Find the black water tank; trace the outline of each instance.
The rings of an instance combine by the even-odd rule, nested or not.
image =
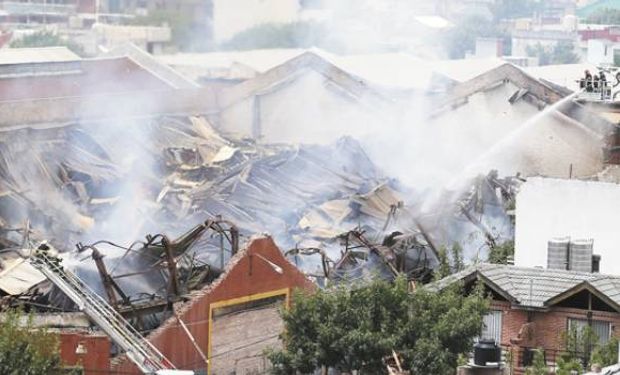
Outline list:
[[[498,364],[501,360],[501,350],[499,346],[492,340],[486,340],[482,339],[474,345],[474,364],[478,366],[485,366],[489,363]]]

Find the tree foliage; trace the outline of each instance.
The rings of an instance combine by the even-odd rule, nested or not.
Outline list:
[[[44,329],[35,329],[32,324],[32,319],[28,318],[26,326],[20,326],[20,319],[22,315],[19,311],[9,311],[4,315],[4,319],[0,324],[0,374],[15,375],[42,375],[67,373],[60,370],[60,358],[58,349],[59,343],[58,336]]]
[[[552,46],[544,46],[539,43],[533,46],[526,46],[526,54],[531,57],[537,57],[539,60],[539,65],[564,64],[579,63],[579,56],[574,51],[574,46],[572,42],[565,41],[561,41]]]
[[[618,348],[619,342],[617,338],[613,337],[604,345],[597,345],[594,349],[591,356],[590,360],[590,364],[597,364],[602,367],[606,367],[618,363]]]
[[[78,55],[83,56],[84,54],[84,50],[82,46],[74,42],[69,41],[62,38],[58,35],[50,31],[42,30],[25,36],[10,43],[10,46],[14,48],[50,47],[58,46],[62,46],[66,47]]]
[[[537,349],[534,351],[534,355],[532,365],[526,368],[525,375],[549,375],[549,369],[545,362],[543,350]]]
[[[336,36],[331,36],[323,24],[317,22],[303,21],[298,22],[286,23],[267,23],[258,25],[234,35],[230,40],[224,43],[221,47],[226,50],[240,50],[257,49],[280,48],[302,48],[319,47],[332,50],[338,48],[338,43],[330,38]]]
[[[378,280],[356,289],[341,287],[318,291],[311,295],[296,293],[290,310],[281,312],[285,323],[284,350],[270,351],[268,355],[274,366],[273,372],[277,374],[308,373],[324,366],[347,372],[358,370],[367,373],[383,373],[385,368],[383,359],[395,351],[402,356],[405,367],[415,373],[440,375],[453,373],[460,354],[470,351],[474,337],[480,333],[482,318],[488,309],[488,302],[479,291],[469,296],[464,296],[461,289],[456,287],[436,293],[421,289],[409,294],[406,279],[400,278],[393,284]]]
[[[514,257],[514,241],[508,241],[498,245],[496,245],[490,248],[488,259],[488,263],[499,264],[508,264],[508,259]]]
[[[579,374],[583,374],[583,367],[580,361],[574,358],[569,358],[567,359],[560,356],[557,361],[556,366],[557,364],[556,375],[573,375],[575,371]]]
[[[444,35],[444,43],[450,58],[456,59],[460,58],[464,58],[467,52],[475,51],[476,39],[482,37],[504,37],[504,35],[495,22],[479,15],[474,15],[465,17],[457,22],[454,27],[447,31]]]
[[[596,24],[613,25],[620,25],[620,9],[608,8],[604,8],[596,11],[589,15],[586,19],[586,23]]]
[[[573,326],[568,330],[562,333],[561,338],[564,345],[564,349],[558,361],[558,370],[557,375],[566,375],[570,374],[572,369],[582,374],[584,366],[588,367],[595,364],[605,367],[614,364],[618,362],[618,339],[614,337],[610,338],[605,344],[601,344],[597,335],[589,324],[579,329]]]
[[[462,247],[457,243],[455,242],[450,249],[450,254],[448,254],[447,248],[443,246],[439,248],[438,253],[438,267],[435,269],[434,274],[435,280],[439,280],[454,273],[461,271],[465,269],[465,265]]]
[[[210,49],[212,47],[209,43],[209,36],[204,34],[204,25],[193,22],[192,17],[184,12],[167,9],[158,9],[149,11],[148,15],[136,17],[127,21],[127,24],[133,25],[154,26],[168,26],[171,30],[171,36],[173,44],[182,51],[202,51]]]
[[[530,17],[535,13],[541,10],[543,4],[541,1],[531,0],[501,0],[494,2],[492,8],[492,12],[496,21],[499,21],[505,19],[512,19],[526,17]]]

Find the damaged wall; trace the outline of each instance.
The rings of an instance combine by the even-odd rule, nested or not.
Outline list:
[[[110,370],[110,355],[111,343],[109,338],[105,335],[96,335],[83,332],[67,332],[60,332],[60,355],[63,364],[67,366],[82,366],[84,370],[84,375],[95,375],[103,373],[108,373]]]
[[[370,124],[378,122],[378,118],[373,115],[371,110],[362,103],[363,99],[357,98],[344,87],[337,84],[318,72],[311,69],[306,69],[248,97],[242,99],[221,111],[219,128],[226,133],[230,132],[240,137],[255,137],[264,142],[271,143],[285,142],[290,143],[328,143],[343,135],[359,137],[367,133]]]
[[[205,354],[209,352],[209,341],[210,309],[215,303],[237,299],[241,301],[247,301],[271,294],[291,293],[293,289],[299,288],[309,290],[313,289],[314,285],[295,267],[286,260],[271,238],[267,237],[260,237],[252,240],[246,249],[238,253],[229,263],[224,274],[212,284],[195,295],[192,300],[179,308],[176,312],[188,327],[201,349]],[[147,338],[166,355],[177,368],[184,369],[204,370],[206,365],[179,324],[176,318],[172,317]],[[126,359],[114,367],[115,371],[139,374],[130,361]],[[281,274],[275,271],[261,256],[283,269]],[[276,325],[273,334],[281,333]]]

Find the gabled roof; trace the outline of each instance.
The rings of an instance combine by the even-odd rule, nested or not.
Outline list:
[[[76,61],[82,59],[77,55],[66,47],[57,46],[59,47],[20,48],[6,48],[0,49],[0,65],[14,64],[37,63],[59,62]]]
[[[490,70],[467,81],[454,86],[449,95],[437,106],[433,116],[437,116],[446,111],[457,107],[462,104],[466,103],[469,97],[477,93],[487,91],[509,82],[520,90],[509,101],[525,98],[531,102],[538,105],[540,109],[559,101],[568,95],[571,91],[552,83],[537,79],[520,68],[510,63],[506,63],[498,67]],[[592,111],[587,110],[585,106],[574,101],[570,101],[559,107],[556,110],[601,136],[608,136],[614,125]]]
[[[469,281],[477,279],[508,300],[516,307],[531,309],[546,309],[586,289],[620,313],[620,277],[616,276],[560,270],[536,268],[529,268],[483,263],[469,267],[463,271],[449,276],[435,283],[429,285],[430,290],[440,290],[458,281]]]
[[[168,66],[160,62],[147,52],[141,49],[132,43],[126,43],[114,49],[108,53],[108,56],[115,57],[126,57],[164,82],[174,89],[186,89],[199,88],[198,84],[180,74],[176,71]]]
[[[456,86],[451,90],[451,94],[440,104],[439,108],[445,107],[466,99],[470,96],[482,91],[485,91],[498,85],[506,82],[510,82],[522,89],[527,90],[529,94],[542,101],[548,104],[554,103],[562,99],[563,95],[552,87],[536,79],[516,66],[508,63],[502,65],[486,72]]]
[[[222,109],[226,108],[248,97],[294,79],[304,72],[310,70],[318,73],[337,85],[354,97],[359,98],[369,95],[375,98],[382,98],[376,91],[372,90],[364,80],[345,71],[313,52],[304,52],[304,53],[251,79],[224,90],[219,98],[219,103]]]

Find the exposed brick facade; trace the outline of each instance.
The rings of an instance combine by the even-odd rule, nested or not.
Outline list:
[[[63,365],[70,366],[80,365],[85,371],[85,375],[95,375],[108,373],[110,369],[110,350],[111,344],[109,338],[104,335],[93,335],[88,333],[74,332],[60,332],[60,354]],[[80,343],[85,351],[84,354],[75,353]]]
[[[203,352],[208,354],[209,314],[210,306],[215,303],[227,300],[265,293],[287,288],[291,290],[297,288],[310,290],[315,287],[301,272],[284,257],[271,238],[262,236],[251,241],[246,249],[239,253],[229,261],[224,274],[212,284],[206,287],[189,302],[180,307],[177,313],[186,324]],[[171,318],[147,338],[179,369],[192,369],[198,371],[205,371],[206,365],[186,334],[175,318]],[[119,363],[113,366],[113,370],[126,374],[141,374],[127,358],[123,358]],[[265,260],[256,255],[260,255],[282,268],[282,274],[277,273]]]
[[[547,311],[528,311],[511,307],[509,302],[501,301],[492,301],[491,310],[502,310],[502,324],[501,345],[505,348],[513,348],[517,353],[523,347],[542,348],[550,351],[563,349],[561,334],[567,331],[569,318],[588,319],[588,310],[562,307],[552,307]],[[613,336],[620,338],[620,313],[592,311],[591,320],[611,322],[611,331]],[[532,331],[531,340],[524,339],[520,342],[516,342],[522,328],[528,321],[531,323]],[[515,369],[522,358],[515,357]],[[553,361],[551,353],[547,358],[548,362]]]
[[[168,84],[149,72],[126,57],[115,58],[84,60],[71,63],[71,69],[75,65],[76,71],[63,74],[53,74],[54,67],[63,63],[52,63],[38,64],[48,68],[53,73],[0,79],[0,101],[40,99],[45,98],[74,97],[141,91],[153,91],[171,89]]]

